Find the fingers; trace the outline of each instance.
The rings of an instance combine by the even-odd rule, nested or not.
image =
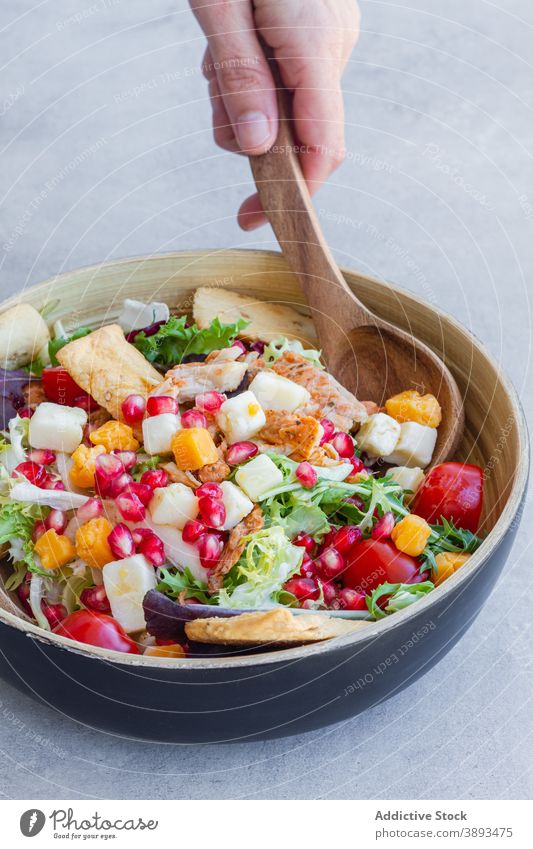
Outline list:
[[[212,101],[222,98],[223,106],[213,104],[217,120],[222,125],[226,116],[240,151],[252,155],[263,153],[273,144],[277,134],[277,109],[275,88],[269,68],[256,33],[251,0],[192,0],[192,7],[208,39],[212,68],[207,67],[204,71],[210,80]],[[226,145],[230,143],[228,130],[215,134],[223,139]]]

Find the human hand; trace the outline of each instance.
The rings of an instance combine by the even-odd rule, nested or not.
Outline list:
[[[213,111],[214,138],[217,144],[226,150],[253,155],[264,153],[276,141],[278,121],[275,85],[259,39],[260,35],[272,49],[284,84],[292,93],[293,130],[300,150],[300,164],[311,193],[315,192],[344,159],[344,116],[341,76],[358,36],[360,16],[356,0],[190,0],[191,6],[209,42],[202,67],[208,82]],[[242,204],[238,216],[240,226],[247,231],[267,221],[256,193]]]

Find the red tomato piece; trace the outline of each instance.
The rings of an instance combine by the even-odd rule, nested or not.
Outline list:
[[[49,367],[42,370],[42,384],[43,390],[48,400],[61,405],[70,406],[81,406],[88,405],[90,401],[97,406],[91,397],[78,385],[64,368],[60,367]]]
[[[476,465],[448,462],[439,465],[430,470],[423,484],[416,494],[412,506],[412,512],[420,516],[430,523],[436,523],[440,521],[441,516],[448,520],[452,520],[456,526],[475,533],[478,529],[483,503],[483,470]]]
[[[126,653],[140,654],[140,650],[136,644],[125,632],[117,620],[107,614],[86,610],[79,610],[69,615],[54,629],[53,633],[91,645]]]
[[[420,574],[421,561],[399,551],[391,541],[368,539],[362,541],[350,551],[347,567],[342,574],[343,585],[361,593],[368,594],[382,583],[402,583],[411,584],[418,583],[426,579],[427,573]]]

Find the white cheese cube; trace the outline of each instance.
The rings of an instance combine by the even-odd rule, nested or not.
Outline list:
[[[358,447],[367,454],[373,457],[383,457],[392,453],[395,448],[400,436],[400,425],[396,420],[384,413],[380,412],[369,416],[362,424],[357,434],[356,439]]]
[[[142,425],[143,440],[145,452],[151,455],[164,454],[172,453],[171,442],[174,435],[181,427],[181,422],[179,414],[167,413],[164,413],[144,419]]]
[[[29,442],[32,448],[46,448],[71,454],[80,445],[83,437],[83,428],[87,421],[87,413],[80,408],[61,405],[50,402],[42,402],[36,409],[30,420],[29,431]]]
[[[152,302],[147,304],[133,299],[125,299],[123,303],[123,307],[117,321],[125,333],[130,333],[132,330],[144,328],[157,322],[167,322],[170,316],[170,310],[166,303]]]
[[[110,604],[113,617],[120,623],[126,632],[131,633],[139,631],[145,628],[145,620],[142,604],[145,594],[156,587],[157,580],[154,568],[142,554],[107,563],[102,570],[104,587]]]
[[[229,443],[247,440],[255,434],[265,425],[266,419],[263,409],[252,391],[248,390],[225,401],[221,406],[217,415],[217,422]]]
[[[187,521],[195,518],[198,514],[198,499],[191,488],[181,483],[172,483],[167,486],[156,488],[148,506],[152,519],[157,525],[171,525],[182,529]]]
[[[229,481],[224,481],[220,484],[223,494],[222,499],[226,512],[226,518],[221,530],[230,530],[236,526],[253,508],[253,503],[238,486]]]
[[[258,373],[251,383],[249,388],[255,395],[263,409],[294,411],[299,407],[307,403],[311,396],[306,388],[270,370],[266,370]]]
[[[236,482],[244,491],[252,501],[259,501],[265,492],[280,485],[283,481],[283,477],[282,473],[270,458],[264,454],[259,454],[254,458],[243,466],[239,468],[235,476]]]
[[[437,429],[428,427],[415,422],[406,422],[401,424],[400,437],[393,451],[383,458],[388,462],[397,465],[404,465],[410,468],[417,467],[425,468],[431,461],[437,438]]]
[[[386,475],[388,475],[405,490],[412,492],[414,494],[424,481],[425,477],[423,470],[418,467],[414,467],[410,468],[405,466],[398,466],[389,470]]]

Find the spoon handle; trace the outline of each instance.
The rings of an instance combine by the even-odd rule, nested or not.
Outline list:
[[[326,242],[301,169],[297,154],[297,147],[291,128],[290,96],[282,83],[276,63],[269,52],[270,64],[278,92],[279,128],[276,143],[263,155],[250,157],[251,168],[262,204],[274,232],[291,268],[296,274],[312,313],[319,339],[324,351],[335,327],[347,331],[375,321],[375,317],[351,292]]]

